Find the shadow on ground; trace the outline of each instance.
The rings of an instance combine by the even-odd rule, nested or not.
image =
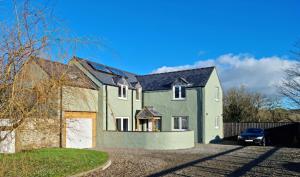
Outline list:
[[[300,162],[296,163],[292,162],[287,163],[283,164],[283,167],[290,171],[294,171],[298,173],[300,173]]]
[[[233,149],[229,150],[213,155],[191,161],[148,175],[148,177],[165,176],[199,176],[197,175],[206,176],[241,176],[245,175],[256,176],[267,176],[271,175],[280,176],[300,176],[300,171],[299,173],[300,168],[299,163],[290,163],[292,162],[285,163],[290,160],[290,155],[289,158],[285,159],[285,155],[287,155],[287,152],[279,152],[281,148],[277,147],[264,147],[248,146],[246,147],[237,147]]]

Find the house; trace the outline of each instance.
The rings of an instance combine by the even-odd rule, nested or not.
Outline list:
[[[141,133],[133,133],[136,132],[153,132],[153,135],[158,134],[154,138],[163,137],[159,132],[167,137],[161,139],[160,144],[168,143],[167,139],[179,139],[180,135],[185,133],[189,130],[193,132],[193,137],[186,137],[186,139],[193,140],[192,144],[197,143],[208,143],[213,142],[223,137],[222,122],[222,88],[215,67],[209,67],[172,72],[146,75],[139,75],[76,57],[74,57],[69,63],[76,66],[98,86],[99,94],[99,102],[98,117],[100,130],[98,130],[98,145],[130,147],[128,144],[139,147],[143,147],[144,139]],[[134,139],[138,141],[139,137],[141,142],[131,142],[130,139]],[[128,131],[132,133],[117,133],[121,131]],[[184,145],[172,148],[184,148]],[[165,135],[168,131],[171,135]],[[147,134],[143,136],[151,136],[151,134]],[[179,140],[178,144],[184,144]],[[118,144],[121,141],[125,143]],[[148,148],[156,148],[152,146]],[[114,133],[113,131],[119,131]]]
[[[35,147],[49,146],[59,146],[77,148],[110,147],[155,149],[180,149],[193,147],[195,143],[211,143],[219,140],[223,137],[222,122],[222,89],[215,66],[210,67],[163,73],[144,75],[139,75],[77,57],[73,57],[67,65],[39,59],[27,66],[31,69],[34,80],[42,79],[42,75],[60,75],[58,71],[69,70],[73,72],[67,72],[71,82],[61,88],[61,107],[57,119],[63,122],[63,126],[56,126],[60,127],[51,136],[26,134],[22,136],[20,132],[18,138],[23,136],[32,138],[25,138],[17,149],[24,149],[26,142],[30,142],[31,147]],[[39,136],[45,138],[47,143],[43,144],[43,140]],[[20,144],[20,140],[16,141]]]

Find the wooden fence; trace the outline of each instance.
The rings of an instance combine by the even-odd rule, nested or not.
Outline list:
[[[248,128],[259,128],[268,129],[282,126],[290,124],[294,124],[291,122],[267,122],[251,123],[243,122],[241,123],[223,123],[224,138],[228,138],[239,135],[241,132]]]

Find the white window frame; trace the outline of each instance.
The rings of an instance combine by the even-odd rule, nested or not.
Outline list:
[[[136,101],[140,101],[141,100],[142,88],[138,88],[136,91],[135,99],[138,93],[139,95],[139,99],[136,99]]]
[[[217,85],[217,87],[215,87],[215,101],[219,101],[220,99],[220,89]]]
[[[185,93],[185,97],[182,97],[182,91],[181,93],[182,87],[185,87],[185,92],[186,90],[186,87],[185,86],[179,85],[174,85],[172,89],[173,91],[173,100],[185,100],[186,98],[186,92]],[[179,87],[179,96],[177,99],[175,96],[175,87]]]
[[[187,116],[173,116],[172,119],[173,122],[172,129],[178,131],[187,131],[189,128],[189,117]],[[183,129],[182,126],[182,118],[187,118],[187,125],[188,125],[187,129]],[[175,122],[175,118],[178,118],[179,120],[179,128],[177,129],[174,128]]]
[[[127,119],[128,126],[127,124],[128,128],[127,126],[129,132],[129,117],[116,117],[116,122],[117,120],[117,119],[121,119],[121,131],[125,131],[123,129],[123,120],[126,119]],[[117,128],[117,123],[115,122],[116,131],[118,131]]]
[[[215,119],[215,127],[217,130],[220,126],[220,116],[216,116]]]
[[[126,85],[120,85],[122,84],[118,85],[118,98],[120,99],[127,100],[128,96],[128,86]],[[119,95],[119,88],[121,88],[121,98]],[[125,86],[126,94],[125,92],[125,96],[124,98],[124,94],[123,90]]]

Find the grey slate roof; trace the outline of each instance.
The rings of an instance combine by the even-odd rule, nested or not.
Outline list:
[[[215,67],[207,67],[205,68],[201,68],[186,70],[170,72],[153,74],[145,75],[141,76],[137,76],[137,78],[140,83],[141,84],[144,91],[165,90],[172,88],[172,84],[179,78],[182,78],[188,82],[188,87],[204,87],[206,84],[214,68]]]
[[[97,63],[83,59],[76,57],[72,58],[74,59],[81,63],[81,65],[85,68],[95,77],[99,80],[102,84],[107,85],[117,86],[116,82],[114,81],[119,80],[115,78],[118,77],[118,76],[103,72],[97,70],[93,68],[90,64],[98,64],[99,66],[99,63]],[[137,75],[126,71],[125,71],[115,68],[100,64],[101,65],[109,69],[111,68],[125,73],[128,77],[126,79],[129,84],[128,87],[132,89],[134,89],[135,84],[139,81],[137,79],[135,76]]]
[[[169,90],[176,81],[181,80],[188,83],[186,87],[204,87],[206,84],[214,68],[215,67],[207,67],[205,68],[199,68],[187,70],[178,71],[162,73],[153,74],[145,75],[137,75],[129,72],[114,68],[115,69],[124,72],[128,77],[126,79],[129,84],[129,88],[134,89],[136,84],[139,83],[142,87],[143,91],[165,90]],[[92,63],[100,65],[97,63],[76,57],[72,58],[78,61],[82,64],[83,68],[84,67],[92,74],[102,83],[106,85],[110,85],[117,86],[115,75],[99,71],[93,68],[89,63],[94,64]],[[108,68],[112,68],[108,66],[100,64],[101,66]]]
[[[48,60],[40,58],[32,58],[31,62],[32,61],[34,62],[42,68],[50,77],[54,77],[56,79],[62,79],[62,76],[66,76],[64,78],[64,84],[68,85],[69,86],[79,87],[93,89],[97,89],[97,86],[86,76],[80,71],[77,67],[64,64],[59,62],[53,61]]]

